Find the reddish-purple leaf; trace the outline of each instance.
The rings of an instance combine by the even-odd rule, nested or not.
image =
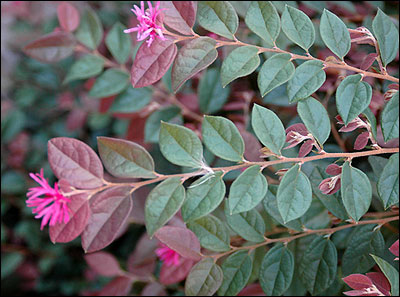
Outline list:
[[[77,29],[79,25],[80,19],[79,11],[72,5],[67,2],[63,1],[57,8],[57,14],[60,25],[63,30],[68,32],[72,32]]]
[[[144,225],[145,224],[144,211],[145,202],[147,197],[150,192],[151,189],[148,187],[140,187],[140,188],[134,191],[132,195],[133,199],[133,204],[132,211],[129,219],[135,223]]]
[[[367,131],[362,133],[356,138],[356,140],[354,144],[354,149],[356,150],[360,150],[364,148],[367,144],[369,140],[369,132]]]
[[[326,173],[330,175],[335,176],[341,174],[342,170],[342,167],[338,165],[333,163],[333,164],[328,165],[326,169]]]
[[[180,262],[179,266],[177,266],[173,265],[169,266],[164,263],[162,266],[160,273],[160,282],[165,285],[168,285],[177,283],[185,279],[186,278],[195,262],[195,261],[189,259],[181,258],[180,257]]]
[[[260,150],[262,147],[260,143],[256,137],[251,133],[247,131],[243,125],[237,125],[240,133],[244,141],[245,145],[244,157],[249,161],[260,161]]]
[[[128,296],[129,293],[131,289],[133,283],[133,279],[125,276],[119,276],[110,282],[102,289],[98,292],[97,291],[97,296]]]
[[[310,153],[312,149],[314,144],[314,140],[306,140],[301,146],[299,150],[299,156],[300,158],[304,157]]]
[[[255,283],[247,286],[240,292],[239,293],[237,296],[266,296],[262,289],[261,285],[259,283]]]
[[[290,126],[285,130],[285,131],[287,135],[290,131],[294,131],[297,132],[302,135],[305,136],[309,133],[305,125],[301,123],[297,123]],[[288,141],[288,140],[289,139],[285,140]]]
[[[71,33],[58,31],[60,32],[53,32],[38,39],[30,43],[23,48],[24,53],[33,58],[45,63],[51,63],[59,61],[69,56],[73,53],[75,47],[76,41],[74,37]]]
[[[136,245],[135,249],[128,259],[127,266],[127,270],[133,274],[144,277],[151,276],[155,268],[156,262],[156,257],[155,250],[158,246],[159,241],[155,238],[150,239],[146,233],[142,235],[139,241]]]
[[[90,201],[90,206],[92,214],[86,227],[81,236],[82,240],[82,246],[85,252],[92,252],[100,250],[110,244],[115,238],[129,216],[132,206],[132,200],[129,192],[130,188],[123,188],[112,188],[92,197]]]
[[[388,280],[382,272],[369,272],[371,273],[366,273],[366,275],[373,283],[378,289],[380,291],[386,296],[390,296],[390,292],[391,288],[390,282]]]
[[[153,283],[150,283],[144,287],[140,295],[141,296],[167,296],[167,294],[164,287],[159,283],[155,282],[151,282]]]
[[[58,242],[63,243],[71,241],[77,237],[82,233],[86,226],[90,215],[90,211],[89,204],[87,198],[87,194],[80,194],[69,197],[72,201],[68,205],[70,212],[69,211],[70,218],[69,222],[65,224],[63,223],[59,223],[53,226],[50,226],[49,233],[51,241],[54,243]]]
[[[388,89],[400,90],[399,89],[399,84],[394,83],[389,85],[388,84]]]
[[[360,66],[360,69],[365,71],[369,69],[371,67],[375,60],[378,56],[376,53],[370,53],[365,57]]]
[[[348,276],[344,278],[343,277],[343,281],[353,289],[358,290],[363,290],[363,289],[371,287],[373,284],[371,280],[366,276],[361,274],[352,274]]]
[[[192,1],[160,1],[160,8],[164,8],[164,24],[176,31],[185,35],[192,35],[192,31],[191,29],[195,23],[197,7],[196,2]]]
[[[155,236],[157,238],[163,243],[173,250],[180,254],[182,257],[197,260],[201,260],[200,253],[200,244],[198,239],[194,233],[190,230],[186,228],[168,226],[164,226],[156,231]]]
[[[160,79],[167,71],[174,60],[177,53],[177,46],[171,39],[164,40],[156,39],[152,42],[150,47],[148,47],[147,43],[143,43],[138,50],[131,69],[131,83],[134,88],[139,88],[151,85]]]
[[[399,240],[397,240],[389,249],[391,253],[398,257],[399,257]]]
[[[48,143],[48,159],[51,167],[56,176],[60,179],[62,178],[67,180],[74,187],[85,189],[90,189],[99,187],[103,185],[103,166],[97,154],[87,145],[81,141],[75,139],[64,137],[52,138]]]
[[[90,268],[100,275],[108,277],[112,277],[117,276],[123,274],[123,273],[117,260],[112,254],[105,252],[96,252],[86,255],[85,254],[85,259]]]

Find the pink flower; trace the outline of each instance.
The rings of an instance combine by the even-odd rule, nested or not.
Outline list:
[[[55,183],[53,188],[49,185],[47,180],[43,177],[43,169],[41,169],[40,174],[36,174],[30,173],[30,177],[39,183],[40,187],[36,187],[30,188],[27,194],[28,199],[26,202],[28,207],[34,208],[32,210],[32,214],[37,214],[34,218],[42,218],[41,231],[47,223],[51,226],[55,225],[57,223],[67,223],[70,219],[68,206],[67,205],[71,200],[62,195],[59,191],[58,185],[59,184]],[[44,195],[46,197],[39,197]]]
[[[157,248],[155,251],[155,252],[160,259],[162,261],[168,266],[179,266],[181,256],[175,251],[171,249],[167,246],[165,244],[161,243],[161,247]]]
[[[323,194],[327,195],[331,195],[335,193],[340,189],[341,185],[340,180],[341,182],[341,176],[342,168],[336,164],[331,164],[326,168],[326,172],[331,175],[335,176],[331,177],[325,179],[320,183],[319,188]]]
[[[163,9],[159,8],[160,4],[159,0],[154,8],[149,0],[147,1],[149,8],[144,11],[144,1],[141,1],[141,7],[134,5],[134,9],[130,9],[137,17],[139,23],[136,27],[124,30],[124,33],[129,33],[137,31],[137,41],[141,41],[149,37],[151,37],[146,41],[149,48],[151,44],[156,38],[163,40],[166,40],[162,32],[162,15],[160,14]]]

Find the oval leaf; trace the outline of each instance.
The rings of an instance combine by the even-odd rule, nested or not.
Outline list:
[[[74,51],[75,46],[76,42],[74,38],[70,33],[64,32],[53,32],[30,43],[23,48],[24,53],[33,58],[45,63],[52,63],[57,62],[71,55]]]
[[[336,277],[337,267],[337,253],[335,245],[332,241],[321,236],[318,236],[313,240],[308,248],[305,252],[300,265],[300,270],[299,272],[301,281],[312,295],[315,295],[320,293],[327,289],[332,284]]]
[[[280,18],[278,13],[276,9],[273,4],[269,1],[252,1],[247,11],[245,18],[245,22],[249,29],[266,41],[273,46],[280,32]]]
[[[306,99],[299,102],[298,101],[297,110],[300,117],[304,123],[307,129],[316,139],[322,146],[330,135],[331,127],[329,116],[324,106],[317,100],[311,97]]]
[[[192,28],[195,22],[196,18],[197,5],[195,1],[160,1],[160,8],[165,10],[163,22],[169,27],[182,34],[187,35],[192,35]]]
[[[299,163],[290,168],[283,177],[279,186],[277,194],[277,205],[280,213],[284,222],[285,223],[298,218],[302,216],[306,212],[310,206],[312,201],[312,191],[310,182],[306,175],[300,170]]]
[[[237,48],[230,52],[228,56],[224,60],[221,69],[221,81],[224,88],[231,82],[237,78],[246,76],[252,73],[258,67],[260,63],[260,59],[258,55],[258,48],[251,46],[242,46]]]
[[[97,140],[99,153],[105,167],[109,173],[116,177],[125,178],[152,178],[156,177],[154,171],[154,162],[150,154],[141,146],[133,142],[125,140],[106,137],[98,137]]]
[[[133,113],[140,110],[146,106],[151,100],[153,94],[151,88],[133,88],[132,86],[128,86],[128,88],[122,93],[117,96],[113,102],[109,110],[110,112],[123,113]]]
[[[190,296],[211,296],[217,291],[221,284],[223,279],[223,273],[220,267],[216,264],[214,262],[212,258],[205,258],[193,266],[186,280],[185,285],[185,295]]]
[[[147,43],[142,43],[137,52],[131,70],[131,83],[134,88],[139,88],[151,85],[161,79],[168,70],[169,69],[177,54],[177,46],[172,40],[168,39],[167,40],[155,39],[149,47]]]
[[[225,184],[222,179],[222,170],[221,172],[217,172],[212,176],[206,175],[199,179],[191,185],[188,189],[186,194],[186,198],[181,210],[182,216],[185,222],[197,219],[210,213],[217,208],[222,201],[225,196]]]
[[[187,258],[194,260],[200,260],[200,245],[199,241],[194,233],[190,230],[186,228],[170,226],[164,226],[155,232],[155,237],[170,248],[179,253],[182,257]]]
[[[185,127],[163,122],[162,121],[159,139],[160,149],[165,158],[172,163],[177,165],[197,168],[201,167],[201,164],[203,152],[202,144],[196,134],[191,130]]]
[[[263,259],[261,266],[259,280],[260,278],[260,283],[263,290],[267,296],[279,296],[283,294],[289,287],[292,281],[294,270],[294,259],[293,255],[289,249],[285,246],[283,244],[279,243],[269,250]]]
[[[106,97],[117,94],[121,92],[128,86],[129,80],[129,75],[125,72],[116,68],[112,68],[107,70],[96,79],[95,83],[91,89],[88,95],[95,98],[101,98]]]
[[[217,252],[222,252],[230,250],[230,238],[229,233],[227,229],[223,223],[217,218],[211,215],[208,215],[193,221],[190,221],[186,226],[195,233],[198,238],[200,242],[201,246],[209,250]]]
[[[162,265],[160,272],[160,283],[164,284],[165,285],[169,285],[177,283],[185,279],[189,273],[194,264],[194,261],[190,259],[180,258],[180,261],[179,266],[171,265],[169,266],[165,264]],[[143,295],[143,290],[142,293]]]
[[[172,87],[175,93],[176,93],[183,83],[208,66],[213,62],[214,62],[218,55],[216,48],[216,42],[214,39],[207,37],[201,37],[192,40],[187,43],[180,49],[178,54],[173,65],[171,75],[172,83]]]
[[[304,99],[310,96],[320,88],[326,79],[326,75],[323,69],[323,62],[314,60],[310,60],[303,63],[297,67],[293,76],[291,80],[289,80],[287,87],[288,96],[291,103],[295,102],[299,100]]]
[[[336,103],[338,112],[346,125],[353,120],[368,107],[371,101],[372,95],[372,88],[367,82],[363,82],[361,74],[356,74],[348,76],[342,81],[337,89],[336,94]]]
[[[276,54],[269,58],[262,66],[258,75],[258,85],[260,92],[263,97],[268,94],[272,90],[288,81],[292,77],[295,72],[295,68],[291,60],[291,54],[279,53],[281,54]]]
[[[367,212],[370,206],[372,198],[372,189],[371,184],[368,177],[360,170],[351,166],[349,162],[345,162],[342,168],[341,185],[341,193],[343,202],[347,212],[351,218],[358,222],[363,215]]]
[[[198,8],[197,19],[200,25],[207,30],[227,38],[229,39],[233,39],[238,27],[239,20],[235,10],[233,6],[227,1],[199,1],[198,4]]]
[[[384,141],[386,142],[392,139],[399,137],[399,92],[396,93],[385,106],[381,116],[381,120],[382,132],[384,137]]]
[[[321,37],[324,42],[330,50],[342,60],[346,55],[349,51],[351,46],[351,41],[350,34],[346,26],[342,20],[334,14],[328,10],[324,9],[323,13],[321,17],[320,26],[320,31]]]
[[[107,47],[113,56],[119,64],[124,64],[127,60],[131,52],[131,47],[132,41],[130,35],[122,32],[127,28],[117,21],[113,26],[108,33],[105,39],[105,43]]]
[[[249,280],[252,270],[253,264],[252,259],[249,255],[248,251],[244,250],[245,251],[238,251],[229,256],[223,263],[221,267],[223,274],[223,281],[218,291],[218,296],[236,296],[245,286]]]
[[[395,153],[390,157],[388,162],[383,169],[378,181],[377,188],[380,197],[386,210],[388,208],[391,206],[399,203],[399,153]]]
[[[178,124],[183,124],[182,116],[181,116],[179,107],[172,105],[157,110],[154,112],[147,118],[144,129],[145,139],[146,142],[155,143],[159,143],[159,135],[161,126],[161,122],[168,122]]]
[[[281,156],[281,150],[285,143],[286,135],[284,127],[281,121],[277,115],[272,111],[259,105],[255,104],[252,111],[252,117],[251,121],[252,127],[257,137],[261,142],[265,146],[274,153]]]
[[[223,117],[217,116],[205,116],[202,125],[202,139],[207,148],[214,154],[219,157],[223,159],[232,161],[239,162],[243,160],[244,147],[244,142],[236,126],[229,120]]]
[[[165,180],[154,188],[147,197],[145,205],[145,223],[147,232],[151,238],[156,230],[157,230],[170,220],[178,211],[182,205],[185,198],[185,190],[181,182],[180,177],[173,177]]]
[[[98,274],[102,276],[112,277],[124,274],[117,260],[113,255],[106,252],[96,252],[84,256],[84,257],[90,268]]]
[[[103,167],[99,158],[93,150],[87,145],[81,141],[75,139],[64,137],[52,138],[48,143],[48,159],[51,167],[55,175],[60,179],[65,179],[74,187],[85,189],[91,189],[99,187],[103,185]]]
[[[110,244],[114,240],[129,217],[132,207],[132,201],[130,193],[129,195],[130,188],[123,188],[113,188],[106,190],[91,198],[90,203],[90,207],[92,214],[86,227],[81,236],[82,240],[82,246],[85,252],[93,252],[102,249]]]
[[[92,50],[96,49],[99,45],[103,37],[103,30],[101,22],[96,13],[92,9],[88,9],[86,13],[81,20],[81,21],[76,33],[76,38],[87,47]]]
[[[218,111],[223,107],[227,100],[230,93],[230,88],[225,88],[221,85],[221,81],[219,71],[214,68],[209,68],[201,78],[199,82],[198,91],[199,107],[202,112],[206,114],[211,114]]]
[[[104,59],[100,57],[94,55],[88,54],[78,60],[72,65],[67,74],[63,82],[63,83],[67,83],[74,80],[81,79],[85,79],[93,77],[99,74],[103,71],[104,63]]]
[[[80,17],[79,12],[74,6],[67,2],[63,1],[57,8],[57,14],[58,18],[61,28],[65,31],[72,32],[78,28],[80,20]]]
[[[301,47],[306,51],[313,45],[315,38],[315,32],[314,25],[306,14],[300,10],[290,6],[286,5],[284,10],[282,14],[282,29],[283,31],[289,39]]]
[[[264,175],[260,172],[260,165],[253,165],[240,174],[238,178],[232,183],[230,190],[228,201],[229,208],[229,212],[231,215],[251,210],[255,207],[261,202],[264,197],[266,193],[268,188],[268,184],[266,179]]]

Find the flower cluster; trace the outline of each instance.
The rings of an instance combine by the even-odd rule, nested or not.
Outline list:
[[[69,213],[68,204],[70,200],[62,195],[59,190],[57,182],[55,183],[53,188],[49,185],[43,174],[43,169],[41,169],[40,174],[36,174],[30,173],[30,177],[36,181],[41,186],[37,187],[30,188],[27,194],[28,199],[27,199],[26,203],[28,207],[32,208],[32,213],[37,214],[34,218],[42,218],[41,231],[48,222],[50,226],[54,226],[57,223],[68,223],[70,219]]]
[[[345,125],[344,126],[339,129],[339,132],[351,132],[359,128],[364,128],[368,130],[366,131],[361,133],[356,139],[354,145],[354,149],[357,150],[362,150],[367,144],[370,139],[374,147],[375,144],[376,146],[376,142],[372,134],[370,124],[365,120],[364,120],[359,116],[346,125],[344,123],[340,115],[336,115],[337,124]]]
[[[341,183],[340,184],[341,179],[342,167],[337,165],[338,164],[330,164],[326,169],[326,173],[330,175],[332,175],[332,177],[327,178],[322,181],[319,186],[319,188],[323,194],[330,195],[334,194],[335,193],[340,189]]]
[[[299,144],[304,141],[302,145],[299,150],[299,157],[304,157],[309,154],[314,146],[315,146],[318,151],[322,151],[320,147],[317,142],[313,136],[307,129],[304,124],[299,123],[290,126],[286,130],[286,142],[290,144],[283,149],[288,149],[293,147]]]
[[[168,266],[179,266],[181,256],[175,251],[171,249],[166,245],[161,243],[161,246],[155,250],[155,252],[160,259],[162,261]]]
[[[147,1],[148,5],[148,9],[144,10],[144,1],[141,1],[141,7],[134,5],[134,9],[130,9],[137,17],[139,23],[136,27],[124,30],[124,33],[129,33],[137,31],[137,41],[141,41],[147,39],[145,38],[150,37],[146,42],[149,47],[156,38],[163,40],[165,40],[162,30],[163,30],[162,23],[162,16],[161,11],[164,10],[159,8],[160,4],[158,0],[154,8],[149,0]]]

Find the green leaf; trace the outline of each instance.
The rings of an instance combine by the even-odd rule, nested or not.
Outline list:
[[[374,139],[377,139],[377,125],[376,118],[374,114],[368,106],[363,112],[363,114],[367,119],[367,120],[371,126],[372,136],[373,134]]]
[[[146,106],[151,100],[153,93],[151,89],[146,87],[142,88],[134,88],[130,85],[125,91],[117,96],[109,110],[110,112],[119,113],[133,113],[140,110]]]
[[[306,212],[310,206],[312,201],[312,191],[310,182],[306,175],[301,171],[299,164],[295,164],[291,169],[289,169],[283,177],[279,186],[277,194],[277,205],[280,213],[284,222],[285,223],[298,218],[302,216]]]
[[[103,35],[103,29],[100,20],[97,15],[92,9],[88,9],[84,16],[80,19],[80,24],[75,34],[77,39],[87,47],[92,50],[96,49],[99,45],[102,39]]]
[[[246,240],[253,242],[264,242],[264,234],[266,229],[264,221],[262,217],[257,210],[253,209],[249,211],[245,212],[237,213],[239,214],[230,215],[228,206],[227,202],[224,207],[226,220],[230,228],[235,232]]]
[[[276,54],[269,58],[262,66],[258,75],[258,85],[260,92],[263,97],[271,91],[277,87],[283,84],[288,81],[292,77],[295,72],[295,68],[291,60],[291,54],[279,53],[281,54]]]
[[[133,142],[125,140],[106,137],[98,137],[97,140],[99,153],[102,160],[103,164],[109,173],[116,177],[125,178],[153,178],[157,176],[154,173],[154,162],[150,154],[141,146]]]
[[[72,65],[67,74],[63,82],[64,84],[74,80],[81,79],[85,79],[96,76],[102,72],[104,66],[104,62],[103,58],[94,55],[88,54],[78,60]]]
[[[323,69],[323,62],[314,60],[310,60],[303,63],[297,67],[293,76],[291,80],[289,80],[287,87],[288,96],[291,103],[304,99],[310,96],[320,88],[326,79],[326,75]]]
[[[132,43],[130,35],[123,32],[123,30],[127,28],[118,22],[113,25],[113,26],[108,33],[106,38],[105,43],[107,47],[113,56],[119,64],[124,64],[128,59],[131,52],[131,45]]]
[[[349,162],[345,162],[342,168],[341,185],[341,189],[342,199],[347,212],[351,218],[358,222],[363,215],[367,212],[370,206],[372,198],[372,188],[369,179],[365,173],[358,169],[351,166]]]
[[[301,231],[303,230],[302,225],[302,223],[300,219],[293,220],[289,222],[285,223],[279,211],[277,204],[276,194],[277,190],[278,187],[276,186],[271,185],[263,201],[263,204],[264,208],[268,214],[280,224],[286,226],[286,227],[297,231]]]
[[[192,268],[186,280],[185,285],[185,295],[190,296],[212,296],[218,289],[221,285],[223,280],[223,273],[221,268],[214,262],[212,258],[204,258],[195,265]]]
[[[205,68],[215,61],[218,55],[216,48],[216,42],[214,39],[207,37],[201,37],[192,40],[185,44],[179,51],[175,59],[172,70],[171,75],[172,83],[172,87],[175,93],[179,90],[179,89],[186,81]]]
[[[237,48],[230,52],[228,56],[224,60],[221,69],[221,81],[224,88],[231,82],[237,78],[246,76],[250,74],[255,70],[256,70],[260,63],[260,59],[258,55],[258,48],[251,46],[242,46]]]
[[[320,31],[321,37],[324,42],[329,49],[342,60],[346,55],[349,51],[351,46],[351,41],[350,34],[346,26],[342,20],[334,14],[325,8],[321,17],[320,26]]]
[[[342,81],[337,89],[336,94],[336,103],[338,112],[346,125],[353,120],[368,107],[371,101],[372,95],[372,88],[367,82],[363,82],[361,74],[356,74],[348,76]]]
[[[285,143],[286,135],[284,127],[281,121],[277,115],[272,111],[266,108],[256,104],[254,104],[252,112],[252,127],[257,137],[261,142],[265,146],[274,153],[281,156],[281,150]]]
[[[147,232],[151,238],[156,231],[171,219],[178,211],[184,202],[185,196],[185,190],[181,183],[180,177],[173,177],[165,180],[156,186],[149,194],[146,200],[145,207],[145,223]]]
[[[320,293],[329,287],[335,279],[337,270],[337,253],[336,248],[332,241],[321,236],[317,236],[312,242],[304,254],[300,267],[300,279],[310,293],[313,295]]]
[[[378,8],[377,14],[372,23],[373,31],[378,43],[379,47],[380,55],[383,65],[385,66],[395,59],[398,52],[399,44],[399,33],[395,25],[389,16],[386,15],[382,10]]]
[[[214,172],[214,176],[206,175],[196,181],[188,188],[186,198],[181,211],[183,220],[186,222],[188,221],[197,219],[210,213],[215,210],[222,201],[225,196],[226,189],[225,188],[225,184],[222,179],[222,171],[218,172]]]
[[[217,217],[210,215],[208,215],[193,221],[187,222],[187,227],[195,233],[198,238],[200,242],[201,246],[209,250],[217,252],[222,252],[230,250],[230,238],[228,230],[224,224]]]
[[[270,44],[274,44],[280,32],[280,18],[278,13],[276,9],[273,4],[269,1],[252,1],[246,13],[245,22],[249,29],[266,41]]]
[[[1,259],[2,265],[1,274],[1,278],[2,280],[13,273],[23,261],[24,257],[22,253],[14,252],[8,252],[10,253],[6,253],[2,254]]]
[[[399,294],[399,272],[390,264],[386,261],[381,258],[374,255],[371,255],[380,268],[381,270],[389,281],[391,286],[391,295],[394,296],[398,296]]]
[[[211,114],[216,112],[220,110],[226,102],[230,93],[230,88],[224,88],[221,84],[220,75],[218,70],[214,68],[209,68],[205,73],[199,81],[198,92],[199,107],[201,111],[206,114]]]
[[[236,162],[239,162],[243,160],[244,146],[244,142],[236,126],[230,120],[223,117],[217,116],[205,116],[202,123],[202,137],[203,142],[210,151],[217,156],[223,159]]]
[[[319,188],[319,185],[323,179],[327,178],[328,176],[324,171],[326,170],[318,166],[315,166],[311,173],[309,177],[312,187],[313,193],[324,205],[333,215],[343,220],[347,220],[348,216],[345,208],[343,204],[342,199],[335,194],[333,195],[327,195],[323,194]]]
[[[217,293],[220,296],[236,296],[246,285],[250,277],[252,270],[252,259],[249,255],[248,251],[244,250],[242,251],[238,251],[229,256],[223,263],[221,267],[223,272],[223,281]]]
[[[289,249],[281,243],[278,243],[272,248],[268,251],[264,258],[262,262],[260,273],[260,284],[263,290],[267,296],[279,296],[283,294],[289,287],[292,281],[294,270],[294,259],[293,255]]]
[[[398,138],[399,136],[399,92],[396,93],[385,106],[381,116],[382,133],[383,133],[385,143],[391,139]]]
[[[198,3],[197,18],[199,25],[211,32],[218,34],[229,39],[234,39],[234,35],[237,30],[239,21],[235,10],[233,6],[227,1],[200,1]]]
[[[399,203],[399,153],[395,153],[390,157],[388,162],[384,168],[381,174],[377,185],[377,189],[382,202],[386,210],[391,206]]]
[[[368,162],[369,162],[376,177],[376,180],[378,180],[384,168],[389,161],[390,160],[380,156],[369,156],[368,158]]]
[[[330,135],[331,127],[329,116],[324,106],[317,100],[311,97],[300,101],[297,106],[297,110],[300,117],[304,123],[308,131],[315,137],[319,144],[323,145]]]
[[[267,181],[265,177],[260,171],[260,165],[253,165],[240,174],[238,178],[233,182],[230,189],[228,201],[229,207],[229,211],[231,215],[251,210],[255,207],[261,202],[265,195],[267,191],[268,186]]]
[[[155,143],[159,143],[159,134],[161,126],[161,121],[178,124],[183,124],[183,120],[180,112],[180,108],[176,106],[167,106],[156,111],[151,114],[146,121],[144,130],[145,138],[145,142]]]
[[[342,257],[342,267],[343,275],[346,276],[355,273],[364,273],[370,270],[375,264],[370,254],[381,255],[385,249],[385,242],[380,230],[375,228],[378,226],[374,224],[372,225],[366,225],[355,228],[349,237],[349,241],[346,249]]]
[[[201,167],[203,152],[203,148],[201,142],[195,133],[191,130],[185,127],[162,122],[161,125],[159,140],[160,149],[165,158],[172,163],[177,165],[197,168]]]
[[[91,89],[88,95],[95,98],[101,98],[106,97],[117,94],[121,92],[128,86],[129,82],[129,74],[116,68],[112,68],[107,70],[96,79],[95,83]]]
[[[306,51],[313,45],[315,38],[315,30],[313,25],[311,21],[307,15],[302,11],[290,6],[286,5],[283,13],[281,22],[283,31],[290,40],[301,47]]]

